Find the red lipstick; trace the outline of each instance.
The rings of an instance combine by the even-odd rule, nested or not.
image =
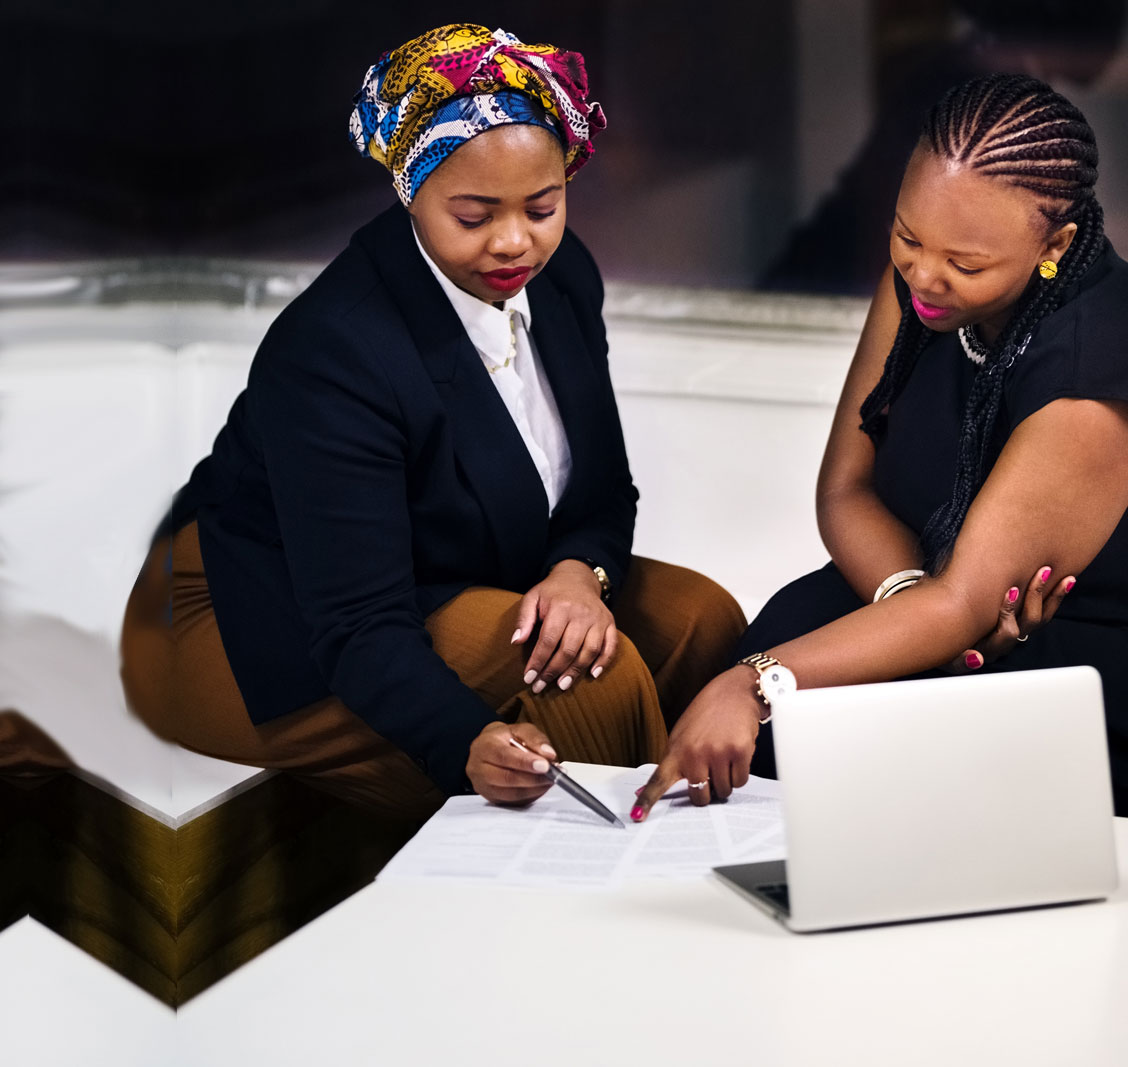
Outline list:
[[[515,292],[523,286],[532,268],[527,267],[501,269],[480,274],[484,281],[492,288],[500,292]]]

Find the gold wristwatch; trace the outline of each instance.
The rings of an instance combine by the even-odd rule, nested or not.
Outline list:
[[[759,720],[762,725],[771,721],[773,714],[772,707],[773,701],[785,693],[794,692],[797,688],[797,682],[793,673],[776,659],[763,652],[741,658],[738,662],[756,669],[758,675],[756,693],[767,709],[767,716]]]
[[[612,590],[612,585],[608,573],[603,567],[592,560],[587,558],[582,558],[580,561],[590,567],[596,578],[599,584],[601,600],[605,603],[609,601]]]

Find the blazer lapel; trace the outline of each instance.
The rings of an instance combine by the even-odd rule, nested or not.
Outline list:
[[[599,476],[603,406],[600,401],[604,393],[591,362],[592,357],[568,299],[543,275],[530,283],[529,292],[534,340],[565,428],[572,459],[572,470],[568,486],[558,505],[554,518],[583,507],[590,487]]]
[[[536,468],[513,421],[457,315],[415,245],[408,213],[401,209],[389,213],[388,226],[377,244],[366,244],[403,317],[449,417],[455,456],[469,489],[478,500],[496,544],[502,579],[509,587],[521,588],[540,567],[548,532],[547,499]]]

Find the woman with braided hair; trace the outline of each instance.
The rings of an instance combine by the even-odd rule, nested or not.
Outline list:
[[[889,680],[937,670],[1015,670],[1092,663],[1103,678],[1116,812],[1128,816],[1128,266],[1108,245],[1095,192],[1097,149],[1092,131],[1079,110],[1045,84],[1025,76],[997,74],[953,88],[929,113],[904,175],[890,234],[890,262],[870,309],[833,423],[818,485],[818,523],[833,562],[784,588],[771,599],[741,640],[736,664],[704,688],[671,733],[670,747],[631,815],[640,820],[671,782],[687,777],[696,803],[726,795],[753,773],[774,775],[767,676],[784,686],[817,687]],[[1063,709],[1063,753],[1068,747],[1068,709]]]
[[[388,168],[401,202],[356,232],[349,246],[272,324],[223,430],[174,503],[129,601],[122,640],[123,680],[133,709],[162,736],[219,758],[284,770],[394,821],[419,822],[452,793],[475,790],[495,802],[528,802],[549,788],[546,758],[634,765],[660,756],[666,741],[666,724],[727,661],[746,622],[732,597],[700,574],[631,555],[636,499],[608,370],[600,275],[582,243],[565,227],[566,183],[588,159],[605,118],[589,93],[582,56],[479,26],[443,26],[385,54],[366,74],[349,127],[354,148]]]

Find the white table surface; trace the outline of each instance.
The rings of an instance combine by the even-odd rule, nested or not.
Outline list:
[[[1109,902],[825,934],[792,935],[710,875],[698,883],[642,886],[611,894],[379,883],[363,890],[186,1005],[178,1014],[177,1045],[183,1063],[224,1067],[268,1057],[271,1064],[582,1065],[747,1063],[752,1064],[918,1067],[980,1065],[1122,1067],[1128,1060],[1128,819],[1116,825],[1122,887]]]
[[[30,1067],[180,1067],[176,1058],[177,1022],[174,1011],[31,918],[25,917],[0,933],[0,1063]]]

